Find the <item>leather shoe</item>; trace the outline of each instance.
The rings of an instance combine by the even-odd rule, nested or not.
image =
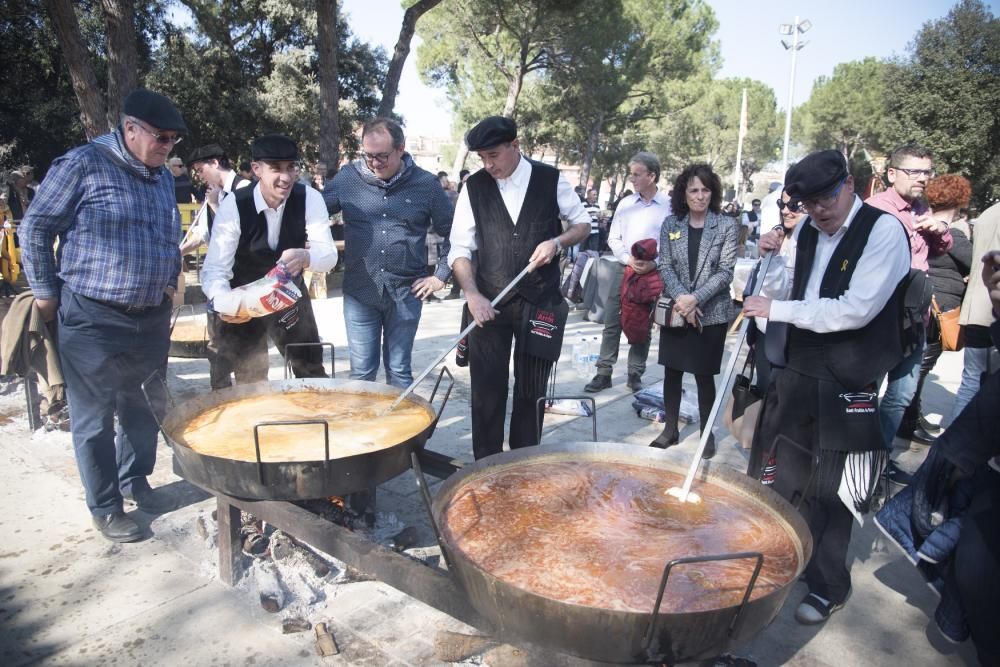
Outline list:
[[[676,445],[679,441],[679,435],[676,431],[670,434],[666,429],[649,444],[650,447],[665,449],[671,446]]]
[[[641,375],[634,373],[628,374],[627,385],[631,392],[635,393],[641,390],[643,387],[641,380]]]
[[[713,433],[709,438],[704,450],[703,449],[702,458],[703,460],[707,460],[711,459],[715,456],[716,452],[716,443]]]
[[[584,388],[585,392],[595,393],[611,387],[612,384],[610,375],[597,374]]]
[[[133,487],[130,492],[122,495],[128,500],[134,502],[138,509],[148,514],[163,514],[172,511],[176,509],[176,502],[171,498],[162,490],[156,491],[147,487]]]
[[[114,542],[122,543],[135,542],[143,539],[143,531],[137,523],[120,511],[115,511],[109,514],[91,517],[95,528],[107,539]]]
[[[937,436],[933,435],[922,427],[918,427],[913,433],[911,440],[924,445],[931,445],[937,440]]]
[[[923,429],[927,433],[931,435],[936,436],[940,434],[943,428],[939,424],[935,424],[927,419],[925,416],[921,415],[918,420],[918,427]]]

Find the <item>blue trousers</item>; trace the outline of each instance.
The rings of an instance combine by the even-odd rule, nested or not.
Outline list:
[[[920,374],[920,364],[926,344],[917,347],[910,355],[899,362],[896,367],[890,370],[888,374],[888,381],[885,393],[879,403],[879,417],[883,438],[887,449],[891,452],[893,448],[896,434],[906,410],[916,393]]]
[[[130,313],[74,293],[64,286],[58,312],[58,347],[69,403],[74,450],[89,509],[94,516],[101,516],[123,509],[122,494],[148,485],[146,478],[154,469],[158,430],[157,423],[141,391],[141,384],[155,369],[165,373],[169,341],[171,302],[166,296],[159,306],[136,313]],[[160,411],[163,406],[162,385],[155,383],[152,393]],[[117,414],[117,430],[113,423]]]
[[[344,315],[349,344],[349,354],[351,366],[350,378],[374,382],[380,365],[380,355],[384,363],[387,384],[401,388],[407,388],[413,381],[411,362],[413,345],[422,310],[422,301],[411,294],[407,295],[402,302],[396,302],[385,294],[378,306],[367,305],[345,292],[344,299]]]

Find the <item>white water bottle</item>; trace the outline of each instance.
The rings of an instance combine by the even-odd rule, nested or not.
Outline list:
[[[598,336],[594,336],[590,342],[588,351],[589,367],[595,367],[600,357],[600,339]]]
[[[581,377],[585,377],[589,375],[590,367],[588,346],[585,337],[580,336],[579,340],[572,346],[572,366],[576,373]]]

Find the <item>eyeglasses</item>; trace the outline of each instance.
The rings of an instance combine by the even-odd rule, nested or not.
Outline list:
[[[179,143],[183,140],[183,137],[179,135],[167,136],[150,130],[144,127],[141,123],[133,122],[134,125],[152,137],[156,143],[163,145],[171,144],[175,145]]]
[[[928,178],[935,178],[936,172],[933,168],[929,169],[909,169],[898,167],[892,167],[895,171],[904,173],[910,178],[916,178],[922,176]]]
[[[371,154],[373,153],[361,152],[362,156],[368,164],[378,163],[382,164],[386,164],[395,151],[395,150],[387,152]]]
[[[840,181],[840,182],[832,192],[824,196],[803,199],[799,201],[792,200],[786,203],[780,200],[776,203],[781,211],[785,208],[792,212],[796,213],[803,209],[810,210],[818,208],[828,209],[833,205],[841,190],[846,181],[846,177]]]

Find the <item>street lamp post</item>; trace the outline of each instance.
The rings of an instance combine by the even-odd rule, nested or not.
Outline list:
[[[799,35],[803,34],[811,28],[811,22],[807,19],[800,21],[796,15],[794,24],[780,24],[779,33],[783,35],[792,35],[792,40],[790,44],[784,38],[780,41],[785,50],[790,50],[792,54],[788,99],[786,107],[786,113],[781,173],[782,178],[788,167],[788,157],[790,138],[791,120],[794,92],[795,74],[797,51],[803,48],[808,42],[799,41]]]

